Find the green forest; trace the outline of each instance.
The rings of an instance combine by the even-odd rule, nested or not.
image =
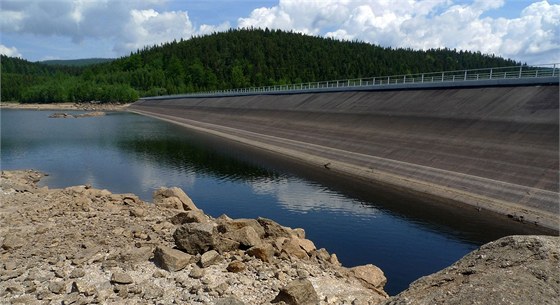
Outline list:
[[[520,65],[519,62],[477,52],[470,52],[445,49],[418,50],[387,48],[356,41],[342,41],[277,30],[246,29],[232,30],[144,48],[119,59],[104,62],[94,61],[90,64],[73,65],[36,63],[17,58],[1,56],[1,101],[16,101],[25,103],[78,102],[92,101],[125,103],[135,101],[140,97],[248,87],[288,84],[317,81],[453,70]]]

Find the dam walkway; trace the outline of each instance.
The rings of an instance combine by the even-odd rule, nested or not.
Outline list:
[[[559,92],[557,70],[548,70],[551,74],[545,77],[534,77],[528,82],[517,78],[501,84],[490,78],[486,84],[449,86],[390,88],[386,87],[382,90],[350,89],[317,92],[279,93],[223,94],[144,98],[128,107],[131,111],[179,124],[188,128],[233,141],[313,167],[325,174],[358,181],[370,189],[394,194],[429,204],[454,206],[496,213],[516,220],[557,230],[559,222]]]

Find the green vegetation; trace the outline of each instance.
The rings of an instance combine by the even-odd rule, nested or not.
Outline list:
[[[2,101],[11,101],[47,103],[57,101],[82,102],[95,100],[105,102],[133,102],[140,96],[152,96],[244,87],[273,85],[375,76],[519,65],[520,63],[498,57],[469,52],[446,49],[436,49],[424,51],[386,48],[361,42],[341,41],[276,30],[245,29],[228,31],[149,47],[113,61],[85,66],[47,65],[43,63],[33,63],[17,58],[1,57]]]
[[[106,58],[90,58],[86,59],[64,60],[47,60],[39,62],[39,63],[47,65],[62,66],[69,66],[80,67],[87,66],[95,64],[105,63],[110,62],[115,60],[116,59]]]

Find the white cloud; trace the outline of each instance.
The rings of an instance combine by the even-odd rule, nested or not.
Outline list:
[[[367,215],[371,216],[381,213],[377,209],[370,206],[364,206],[358,201],[349,201],[342,196],[327,189],[321,188],[315,185],[310,185],[301,180],[290,178],[285,178],[279,181],[277,180],[261,179],[249,182],[253,190],[257,194],[263,194],[275,196],[280,204],[288,210],[300,213],[306,213],[317,210],[326,211],[336,211],[340,213],[360,215],[362,216]]]
[[[8,47],[2,44],[0,44],[0,54],[12,57],[23,57],[21,53],[18,51],[16,47]]]
[[[239,28],[255,27],[281,29],[347,40],[360,40],[388,47],[405,47],[420,49],[447,47],[493,54],[533,63],[560,62],[560,4],[552,4],[548,1],[529,2],[523,11],[503,17],[493,14],[513,3],[502,0],[280,0],[276,6],[256,8],[248,16],[239,18],[235,26]],[[178,0],[2,0],[0,15],[0,28],[3,34],[26,37],[41,37],[66,38],[78,45],[111,45],[114,52],[119,56],[142,47],[228,29],[229,23],[197,25],[193,23],[187,12],[179,9],[182,5]],[[233,5],[247,5],[243,1],[213,4],[217,12]],[[28,50],[10,41],[14,45],[27,53],[33,53]],[[58,54],[44,54],[42,56],[52,56]],[[512,7],[520,7],[518,2]]]
[[[229,28],[229,24],[211,25],[202,25],[197,28],[192,24],[186,11],[158,11],[156,7],[162,7],[167,0],[154,0],[150,1],[134,0],[102,0],[98,1],[84,0],[3,0],[0,15],[0,27],[4,33],[29,34],[40,36],[46,36],[69,37],[75,44],[80,44],[85,40],[108,40],[113,42],[113,50],[119,55],[125,55],[129,52],[143,47],[170,41],[189,38],[194,35],[208,33]]]
[[[347,40],[360,40],[388,47],[403,47],[416,49],[447,48],[475,51],[502,56],[532,63],[560,62],[560,5],[543,1],[531,3],[515,18],[488,17],[487,13],[506,5],[505,1],[476,0],[471,2],[442,0],[342,0],[314,1],[280,0],[278,6],[256,9],[246,18],[238,19],[238,27],[265,27],[289,30]]]

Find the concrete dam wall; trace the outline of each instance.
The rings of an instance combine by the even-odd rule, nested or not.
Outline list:
[[[559,220],[559,84],[530,86],[425,89],[244,96],[141,100],[128,107],[131,111],[152,116],[297,160],[316,167],[327,174],[356,179],[387,191],[443,204],[456,204],[501,213],[517,220],[533,223],[558,230]]]

